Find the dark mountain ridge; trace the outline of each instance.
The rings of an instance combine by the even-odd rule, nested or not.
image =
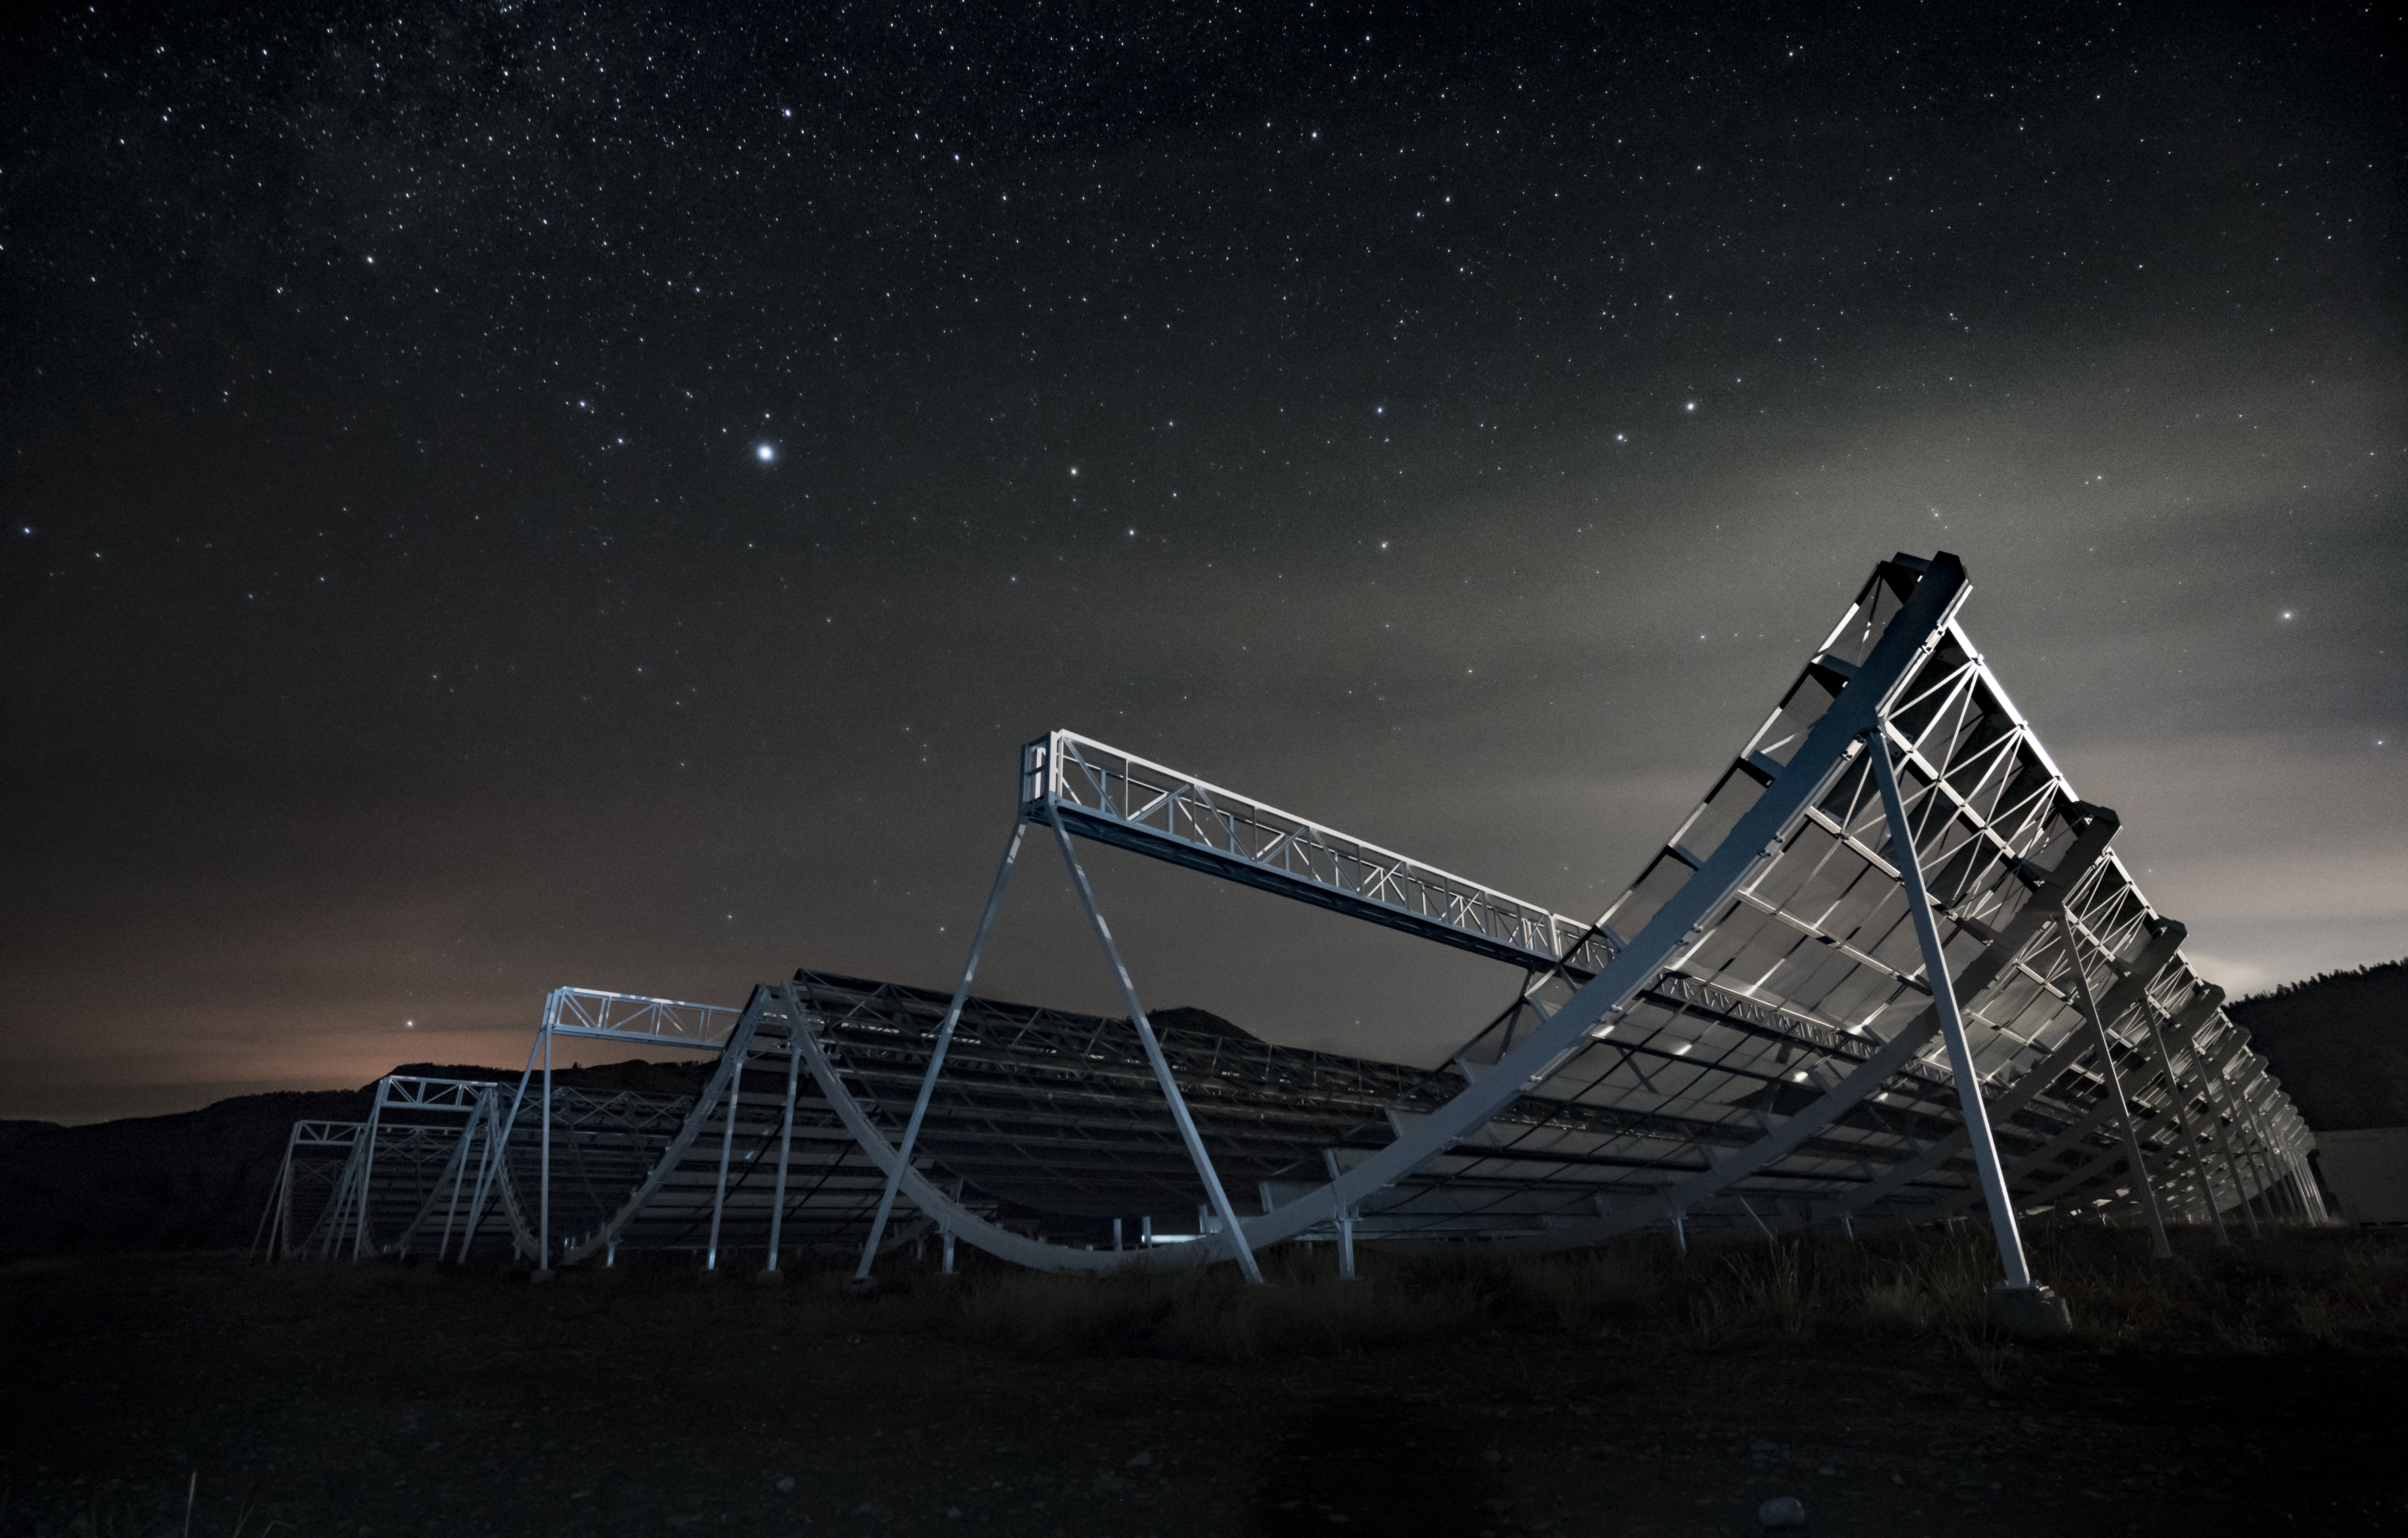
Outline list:
[[[252,1243],[296,1120],[360,1122],[369,1115],[376,1085],[353,1090],[275,1092],[230,1098],[193,1112],[66,1127],[40,1121],[0,1121],[0,1159],[6,1159],[11,1179],[0,1183],[0,1255],[28,1256],[90,1252],[136,1252],[240,1248]],[[554,1085],[598,1094],[627,1092],[673,1097],[696,1093],[717,1058],[699,1053],[671,1060],[635,1059],[593,1066],[555,1059]],[[1258,1038],[1217,1015],[1194,1008],[1172,1008],[1152,1016],[1161,1028],[1252,1042]],[[395,1067],[394,1074],[517,1085],[523,1069],[412,1062]]]
[[[2312,1128],[2321,1131],[2408,1126],[2408,958],[2316,976],[2228,1004],[2228,1013],[2252,1034],[2251,1047],[2262,1053]]]
[[[273,1187],[292,1128],[299,1119],[364,1122],[371,1112],[374,1082],[356,1090],[276,1092],[230,1098],[194,1112],[66,1127],[37,1121],[0,1122],[0,1157],[7,1160],[11,1179],[0,1185],[0,1254],[40,1255],[104,1251],[158,1251],[234,1248],[251,1244]],[[709,1064],[700,1059],[555,1068],[554,1084],[605,1093],[627,1090],[664,1095],[691,1094]],[[393,1072],[422,1077],[490,1081],[516,1085],[521,1070],[418,1063],[400,1065]]]

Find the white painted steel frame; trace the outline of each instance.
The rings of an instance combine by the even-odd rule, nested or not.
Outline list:
[[[1660,1224],[1683,1245],[1701,1220],[1770,1234],[1892,1212],[1907,1221],[1984,1200],[2016,1274],[2015,1218],[2031,1213],[2154,1221],[2153,1161],[2205,1221],[2282,1200],[2310,1221],[2320,1217],[2297,1114],[2180,955],[2181,927],[2150,910],[2105,843],[2114,814],[2083,808],[1954,618],[1967,592],[1961,566],[1947,556],[1886,562],[1730,770],[1604,919],[1585,925],[1075,734],[1053,732],[1025,753],[1021,818],[1052,826],[1125,1004],[1152,1089],[1168,1107],[1232,1256],[1304,1233],[1392,1248],[1481,1240],[1497,1249],[1554,1248]],[[1237,1215],[1186,1097],[1217,1082],[1167,1060],[1068,841],[1073,832],[1500,959],[1531,974],[1512,1007],[1457,1058],[1460,1089],[1406,1079],[1380,1139],[1323,1148],[1287,1178],[1260,1181],[1267,1212]],[[1012,1232],[919,1158],[919,1143],[1019,841],[1017,826],[957,986],[930,1039],[871,1031],[833,1058],[824,1033],[859,1028],[819,1014],[794,983],[760,989],[743,1012],[588,990],[557,990],[508,1112],[495,1100],[469,1231],[494,1188],[517,1211],[508,1139],[552,1034],[652,1040],[717,1053],[716,1072],[617,1214],[561,1247],[550,1238],[552,1094],[546,1092],[532,1252],[541,1264],[613,1253],[705,1128],[716,1132],[710,1263],[734,1180],[745,1064],[783,1056],[784,1106],[745,1137],[778,1149],[767,1258],[777,1266],[801,1069],[808,1068],[832,1123],[879,1171],[861,1265],[881,1249],[896,1196],[907,1196],[940,1230],[1021,1263],[1057,1268],[1201,1262],[1224,1246],[1082,1250]],[[994,1005],[979,1004],[986,1119],[1010,1142],[1011,1080],[995,1078]],[[1099,1109],[1135,1091],[1111,1057],[1060,1068]],[[850,1086],[857,1079],[901,1125],[899,1149]],[[973,1134],[949,1090],[947,1147]],[[1041,1174],[1047,1136],[1041,1120],[1025,1124]],[[908,1118],[891,1097],[909,1063]]]

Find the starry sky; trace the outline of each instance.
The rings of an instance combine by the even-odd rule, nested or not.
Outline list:
[[[2408,596],[2401,106],[2387,17],[2361,7],[635,7],[545,4],[40,9],[0,36],[0,568],[7,730],[0,733],[0,1115],[73,1121],[184,1109],[237,1091],[358,1084],[403,1060],[517,1064],[556,984],[731,1002],[798,966],[949,987],[1011,821],[1019,745],[1066,726],[1568,913],[1599,912],[1742,745],[1878,558],[1954,550],[1974,581],[1964,621],[2081,793],[2123,813],[2119,848],[2231,992],[2408,954]],[[1515,973],[1277,899],[1098,849],[1085,857],[1149,1005],[1209,1007],[1276,1040],[1433,1062],[1510,999]],[[1117,1012],[1050,847],[1034,848],[988,954],[982,992]]]

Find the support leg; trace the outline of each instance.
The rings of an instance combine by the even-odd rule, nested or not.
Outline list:
[[[2153,1045],[2166,1077],[2169,1099],[2168,1113],[2189,1156],[2197,1192],[2212,1226],[2218,1247],[2229,1247],[2232,1243],[2225,1226],[2203,1147],[2192,1131],[2188,1113],[2188,1092],[2180,1078],[2161,1029],[2156,1008],[2143,1006]]]
[[[543,1065],[538,1206],[538,1258],[533,1280],[547,1281],[552,1276],[549,1225],[551,1157],[552,1111],[552,1032],[549,1017],[543,1032]]]
[[[789,1171],[791,1146],[801,1056],[792,1041],[792,1033],[802,1028],[801,1022],[790,1019],[788,1048],[789,1069],[782,1113],[780,1148],[767,1262],[763,1277],[779,1276],[780,1248]]]
[[[1349,1281],[1356,1280],[1354,1231],[1357,1211],[1351,1205],[1340,1208],[1337,1222],[1340,1251],[1340,1279]],[[1325,1148],[1324,1153],[1325,1166],[1332,1181],[1336,1181],[1343,1172],[1339,1152],[1333,1148]]]
[[[351,1257],[356,1262],[366,1243],[369,1225],[369,1196],[378,1132],[380,1128],[381,1112],[387,1100],[390,1078],[380,1080],[368,1124],[365,1133],[359,1175],[356,1186],[356,1225],[353,1236]]]
[[[1248,1283],[1260,1284],[1263,1278],[1245,1234],[1214,1168],[1134,988],[1130,976],[1111,937],[1089,884],[1071,849],[1067,834],[1057,823],[1054,827],[1057,844],[1072,876],[1079,897],[1118,984],[1143,1048],[1170,1109],[1174,1120],[1209,1198],[1228,1236],[1230,1249]]]
[[[508,1140],[513,1130],[547,1031],[539,1030],[511,1100],[508,1115],[494,1128],[481,1161],[475,1199],[471,1202],[457,1260],[464,1265],[481,1224],[494,1180],[507,1178],[505,1164]],[[548,1022],[554,1018],[564,990],[555,990],[548,999],[544,1019]]]
[[[479,1130],[491,1105],[492,1090],[482,1090],[462,1131],[463,1143],[453,1172],[452,1186],[445,1222],[436,1258],[438,1264],[449,1250],[450,1238],[457,1217],[471,1150],[477,1145]]]
[[[856,1281],[868,1277],[892,1211],[903,1169],[909,1168],[918,1136],[982,951],[997,913],[1027,825],[1016,820],[1003,858],[1000,863],[978,927],[971,941],[964,970],[934,1043],[923,1081],[899,1145],[900,1161],[887,1179],[856,1269]]]
[[[2153,1186],[2148,1175],[2139,1138],[2114,1060],[2113,1039],[2108,1035],[2078,949],[2077,932],[2068,913],[2063,927],[2077,986],[2080,1004],[2090,1027],[2100,1062],[2105,1090],[2114,1106],[2122,1128],[2127,1153],[2153,1235],[2153,1255],[2157,1258],[2171,1258],[2172,1251]]]
[[[276,1185],[273,1188],[259,1229],[255,1233],[252,1257],[255,1260],[264,1253],[271,1259],[276,1258],[277,1218],[292,1177],[293,1149],[293,1134],[288,1134],[288,1143]]]
[[[2005,1273],[2004,1296],[1994,1294],[1993,1318],[2006,1328],[2028,1333],[2064,1333],[2071,1327],[2061,1302],[2048,1289],[2036,1286],[2029,1273],[2005,1177],[1988,1121],[1976,1068],[1957,1006],[1947,958],[1919,867],[1914,828],[1904,810],[1891,757],[1885,720],[1870,734],[1869,743],[1903,886],[1924,959],[1927,982],[1931,991]]]
[[[748,1046],[738,1043],[731,1047],[739,1054],[731,1069],[727,1084],[722,1149],[714,1197],[706,1266],[706,1272],[716,1272],[729,1169],[732,1157],[733,1135],[740,1100],[740,1082],[744,1065],[741,1054]]]

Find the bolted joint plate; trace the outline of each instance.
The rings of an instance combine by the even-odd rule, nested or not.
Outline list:
[[[2036,1284],[2023,1288],[2002,1285],[1991,1288],[1988,1303],[1988,1324],[1992,1333],[2019,1339],[2035,1340],[2068,1336],[2071,1331],[2070,1312],[2064,1300],[2045,1286]]]

